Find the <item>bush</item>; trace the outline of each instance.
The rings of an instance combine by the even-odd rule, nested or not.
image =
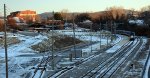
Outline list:
[[[0,20],[0,31],[3,31],[4,29],[4,22],[3,24],[2,20]]]
[[[55,43],[54,41],[54,46],[53,47],[54,51],[57,51],[64,48],[74,45],[74,40],[73,42],[74,38],[70,37],[65,37],[67,36],[61,37],[56,36],[58,37],[54,36],[53,36]],[[37,51],[41,53],[41,52],[45,52],[51,50],[52,50],[52,39],[50,36],[49,39],[45,40],[44,40],[41,42],[35,45],[31,46],[32,49]],[[75,39],[75,43],[77,44],[81,42],[83,42],[77,39]]]
[[[74,45],[74,38],[70,37],[64,37],[66,38],[62,38],[55,40],[54,45],[56,48],[60,48],[67,47],[73,45]],[[75,38],[75,44],[77,44],[81,42],[80,40]]]

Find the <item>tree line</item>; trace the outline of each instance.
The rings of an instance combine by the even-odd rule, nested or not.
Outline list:
[[[111,27],[115,25],[117,25],[117,29],[120,30],[127,30],[136,32],[137,35],[142,35],[150,37],[150,35],[147,33],[150,33],[150,28],[149,30],[150,24],[150,6],[146,6],[142,8],[141,7],[141,11],[136,11],[133,9],[128,10],[123,8],[124,7],[119,7],[113,6],[105,9],[107,10],[95,13],[68,13],[70,12],[66,9],[63,9],[62,11],[54,13],[54,17],[47,17],[47,19],[45,20],[41,20],[41,19],[38,15],[36,21],[36,22],[40,22],[38,21],[44,22],[48,20],[52,20],[53,19],[57,20],[61,20],[65,22],[70,22],[71,24],[73,19],[74,19],[76,24],[78,24],[78,26],[86,28],[92,28],[92,30],[96,31],[100,29],[104,29],[108,28],[108,30],[111,30]],[[144,20],[145,24],[142,26],[138,26],[135,24],[131,24],[127,21],[131,20],[135,20],[138,19]],[[93,21],[92,26],[87,24],[85,24],[81,23],[87,20]],[[15,22],[14,20],[8,20],[7,22],[12,25],[16,23]],[[27,18],[25,19],[28,21],[25,21],[29,24],[33,23],[33,21],[31,21]],[[0,20],[0,30],[3,30],[3,24]],[[107,23],[107,28],[106,26]],[[100,26],[101,24],[101,28]]]

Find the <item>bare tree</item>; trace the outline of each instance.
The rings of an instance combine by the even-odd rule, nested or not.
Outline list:
[[[105,13],[108,19],[116,21],[119,20],[123,19],[123,16],[125,19],[125,9],[122,7],[114,7],[116,6],[112,7],[106,9],[106,13]]]
[[[67,17],[68,19],[67,15],[69,11],[68,9],[63,9],[62,11],[61,9],[61,14],[63,18],[63,20],[66,20],[67,22]]]
[[[150,11],[150,5],[148,6],[146,6],[141,8],[141,12],[148,11]]]
[[[57,12],[55,13],[54,14],[54,19],[57,20],[63,20],[63,18],[61,14],[62,13]]]
[[[140,15],[142,19],[144,19],[145,24],[150,27],[150,5],[142,8],[141,9],[141,14]]]
[[[16,20],[15,20],[11,18],[12,19],[8,19],[8,24],[13,27],[17,26],[16,25]]]
[[[41,22],[41,19],[39,15],[36,15],[35,18],[35,22],[37,22],[37,23]]]

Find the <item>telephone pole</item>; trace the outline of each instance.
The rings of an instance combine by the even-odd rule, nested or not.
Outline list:
[[[107,38],[107,48],[108,46],[108,22],[106,22],[106,28],[107,34],[106,32],[107,36],[106,34]]]
[[[92,23],[90,26],[90,34],[91,42],[90,40],[91,48],[91,54],[92,52]]]
[[[75,58],[76,60],[76,47],[75,34],[75,29],[74,16],[74,12],[73,14],[73,21],[72,19],[73,23],[73,30],[74,42],[74,48]]]
[[[101,24],[100,22],[100,29],[99,27],[100,34],[99,32],[100,38],[100,51],[101,49],[101,27],[102,29]]]
[[[52,23],[52,38],[51,36],[52,40],[52,70],[54,70],[54,38],[53,40],[54,36],[53,38],[54,30],[53,32],[54,28],[54,12],[53,10],[53,14]]]
[[[7,48],[7,43],[6,30],[6,5],[4,3],[4,31],[5,41],[4,45],[5,49],[5,57],[6,69],[6,78],[8,78],[8,61]]]

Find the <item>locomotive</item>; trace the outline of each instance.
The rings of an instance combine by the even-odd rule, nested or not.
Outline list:
[[[130,41],[134,41],[135,38],[132,34],[129,39]]]

